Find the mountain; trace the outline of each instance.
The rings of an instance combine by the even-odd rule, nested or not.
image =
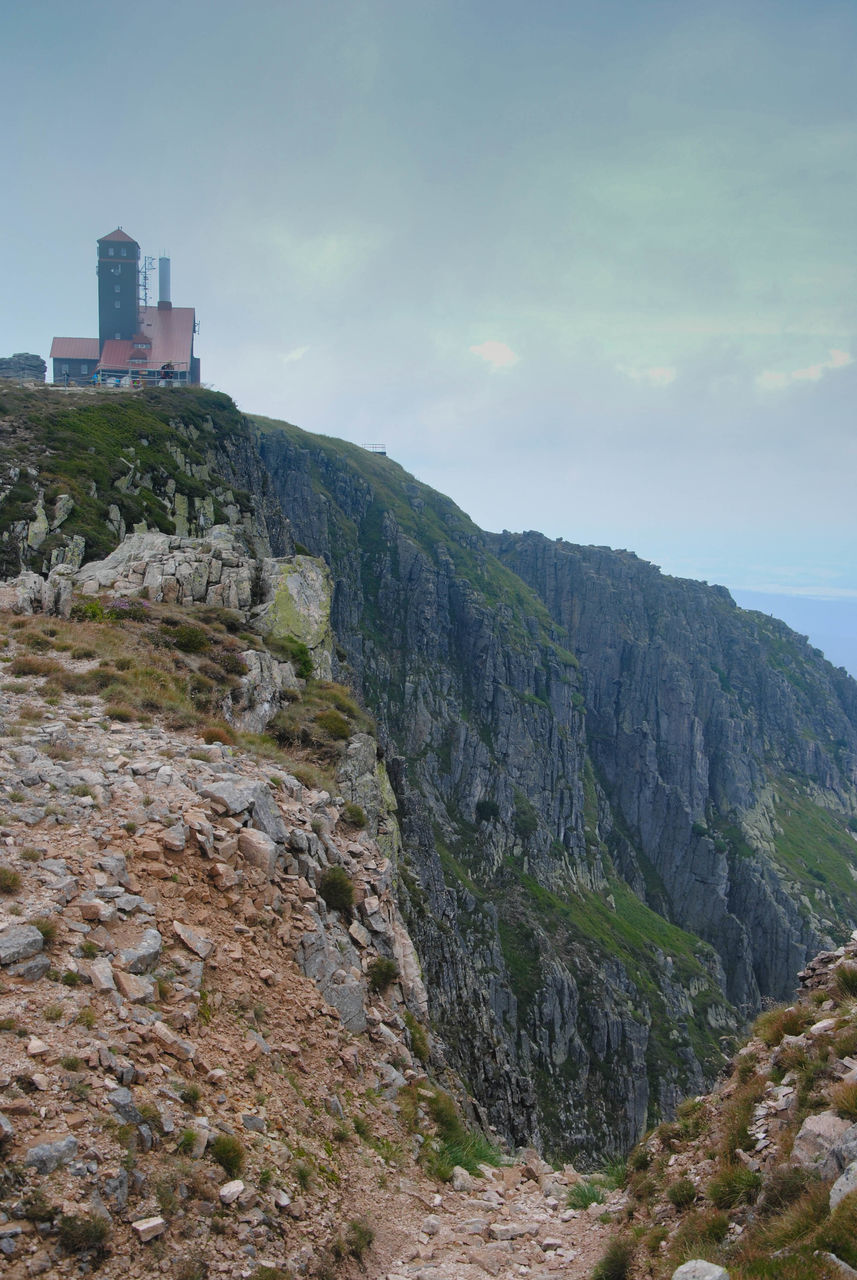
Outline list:
[[[737,607],[724,589],[667,577],[627,552],[550,542],[538,534],[484,534],[448,499],[421,484],[390,459],[274,421],[243,418],[226,397],[200,391],[68,396],[46,391],[3,393],[0,541],[5,573],[50,573],[54,584],[143,525],[194,534],[224,522],[242,531],[259,556],[295,551],[322,559],[331,575],[332,676],[353,689],[377,720],[379,744],[398,803],[404,842],[396,885],[399,905],[420,959],[432,1023],[447,1057],[473,1094],[482,1120],[513,1140],[586,1161],[624,1150],[716,1074],[728,1041],[765,998],[783,998],[812,953],[844,940],[857,918],[857,685],[783,624]]]

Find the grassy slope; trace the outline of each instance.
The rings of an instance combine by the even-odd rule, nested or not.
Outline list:
[[[215,482],[189,476],[166,446],[179,447],[189,463],[204,467],[206,449],[225,437],[242,430],[242,418],[228,396],[196,389],[154,390],[123,394],[66,394],[3,388],[0,392],[0,476],[10,466],[22,467],[22,474],[0,508],[0,536],[17,520],[31,519],[38,488],[43,489],[47,514],[60,493],[68,493],[74,501],[74,510],[58,532],[49,536],[39,549],[39,561],[68,536],[79,535],[86,541],[85,560],[104,557],[117,541],[107,523],[108,507],[116,504],[128,529],[143,519],[152,528],[173,533],[174,525],[161,498],[170,481],[190,499],[204,499],[218,487]],[[140,478],[151,478],[151,486],[143,484],[135,494],[117,489],[116,481],[127,475],[133,463]],[[174,423],[178,418],[191,432],[181,436]],[[25,473],[26,466],[38,471],[37,481]]]

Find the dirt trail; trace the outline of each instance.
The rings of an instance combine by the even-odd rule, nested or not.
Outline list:
[[[410,1244],[375,1273],[380,1280],[484,1280],[485,1275],[504,1280],[525,1276],[532,1280],[560,1276],[567,1280],[585,1280],[617,1228],[601,1218],[622,1208],[626,1198],[620,1191],[606,1193],[605,1202],[580,1211],[566,1208],[567,1179],[561,1174],[547,1173],[542,1162],[529,1160],[525,1163],[486,1171],[485,1179],[472,1179],[472,1189],[458,1191],[445,1189],[427,1201],[416,1195]],[[382,1267],[385,1248],[382,1230],[376,1257]]]

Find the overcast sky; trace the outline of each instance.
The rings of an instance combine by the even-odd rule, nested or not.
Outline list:
[[[97,335],[95,240],[120,224],[150,255],[171,254],[173,303],[197,307],[203,381],[233,395],[240,407],[358,442],[377,441],[416,476],[450,494],[485,528],[535,529],[574,541],[628,547],[673,573],[798,600],[857,601],[856,386],[857,5],[852,1],[529,0],[174,0],[124,8],[94,0],[35,0],[4,12],[0,88],[3,129],[0,235],[4,304],[0,311],[0,355],[27,349],[47,356],[52,335]]]

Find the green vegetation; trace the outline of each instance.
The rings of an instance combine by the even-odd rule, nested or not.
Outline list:
[[[437,1136],[426,1141],[421,1149],[420,1160],[427,1172],[441,1181],[447,1181],[452,1177],[453,1169],[458,1166],[475,1175],[480,1175],[479,1166],[482,1162],[496,1166],[500,1161],[500,1151],[480,1133],[469,1131],[463,1123],[452,1098],[442,1090],[436,1088],[428,1104],[429,1113],[436,1127]]]
[[[204,503],[216,521],[226,518],[222,502],[228,500],[248,511],[250,501],[208,471],[207,455],[242,429],[242,418],[228,397],[199,388],[151,389],[136,392],[96,395],[86,393],[57,396],[48,391],[30,391],[14,388],[3,399],[13,426],[0,460],[38,469],[38,486],[44,490],[46,511],[50,513],[60,493],[68,494],[75,504],[59,530],[49,533],[38,553],[49,560],[51,551],[76,535],[84,540],[86,559],[105,557],[119,539],[108,524],[108,508],[115,504],[128,530],[144,521],[149,528],[176,532],[163,500],[172,489],[187,499],[191,513]],[[0,534],[17,520],[33,518],[37,489],[26,480],[16,482],[0,510]],[[0,577],[18,572],[11,543],[0,543]]]
[[[20,873],[9,867],[4,865],[0,867],[0,893],[7,894],[11,894],[16,892],[20,889],[22,881]]]
[[[586,1209],[593,1204],[602,1204],[605,1198],[602,1186],[595,1182],[587,1179],[583,1179],[569,1188],[567,1195],[567,1205],[569,1209],[582,1210]]]
[[[221,1165],[228,1177],[235,1178],[240,1174],[244,1167],[246,1156],[243,1145],[239,1139],[233,1135],[219,1133],[209,1145],[208,1152],[217,1163]]]
[[[62,1249],[71,1254],[89,1255],[97,1259],[103,1258],[107,1252],[107,1244],[111,1231],[109,1222],[103,1216],[71,1215],[63,1215],[59,1221],[58,1241]]]
[[[809,796],[798,779],[784,778],[779,783],[780,800],[775,816],[783,834],[776,836],[777,861],[782,865],[787,880],[795,881],[822,919],[830,922],[830,931],[843,942],[857,922],[854,873],[857,869],[857,848],[849,831],[847,816],[822,807]]]
[[[593,1280],[628,1280],[632,1273],[632,1268],[635,1249],[633,1241],[627,1237],[617,1237],[610,1242],[591,1274]]]
[[[368,983],[371,992],[378,993],[386,991],[399,976],[399,969],[397,963],[391,958],[383,956],[377,956],[370,963],[367,971]]]
[[[343,867],[337,865],[330,867],[323,873],[318,886],[319,893],[329,909],[338,911],[346,915],[350,915],[354,902],[354,886],[350,877]]]

